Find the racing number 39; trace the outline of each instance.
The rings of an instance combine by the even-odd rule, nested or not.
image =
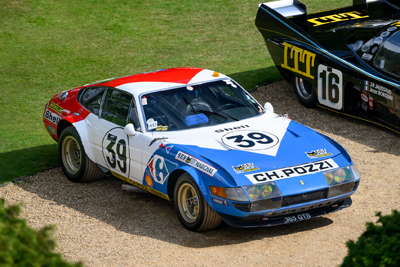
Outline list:
[[[321,104],[330,107],[334,109],[341,110],[343,105],[342,102],[342,94],[343,90],[342,85],[342,76],[343,78],[342,72],[336,69],[330,68],[322,64],[318,66],[318,99]]]
[[[111,168],[115,169],[117,165],[122,173],[126,173],[127,169],[126,159],[127,161],[126,152],[126,141],[123,139],[121,139],[117,142],[117,136],[114,135],[109,133],[107,136],[107,140],[111,142],[107,145],[107,151],[112,154],[111,155],[111,159],[108,155],[107,158],[107,162],[110,166]],[[116,153],[114,150],[114,145],[117,143],[116,148]],[[117,160],[116,155],[117,153],[118,158]]]

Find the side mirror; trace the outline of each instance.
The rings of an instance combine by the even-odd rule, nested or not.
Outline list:
[[[270,102],[266,102],[264,106],[264,109],[269,112],[272,113],[274,112],[274,109],[271,103]]]
[[[127,124],[124,128],[124,133],[128,135],[129,136],[133,136],[135,135],[135,131],[134,127],[132,123]]]

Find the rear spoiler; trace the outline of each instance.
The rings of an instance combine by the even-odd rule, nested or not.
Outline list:
[[[278,1],[269,2],[259,5],[269,10],[272,10],[277,13],[281,16],[291,21],[307,33],[309,32],[308,25],[308,20],[307,9],[304,4],[297,0],[280,0]],[[353,0],[353,8],[356,10],[361,10],[368,11],[369,17],[371,19],[380,19],[387,18],[395,14],[400,14],[400,0]]]

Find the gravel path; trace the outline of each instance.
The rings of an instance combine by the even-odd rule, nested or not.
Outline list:
[[[129,193],[121,190],[122,181],[112,178],[93,183],[77,184],[68,182],[59,167],[24,179],[23,181],[0,188],[0,197],[5,198],[8,204],[24,201],[25,217],[30,225],[36,228],[49,224],[56,224],[58,228],[56,235],[59,244],[58,251],[62,253],[66,259],[73,261],[82,260],[86,266],[265,266],[338,266],[347,252],[345,242],[350,239],[356,240],[365,229],[365,222],[376,221],[375,213],[380,210],[385,215],[400,207],[400,135],[374,125],[321,109],[306,109],[298,103],[290,85],[283,81],[259,88],[253,93],[260,103],[271,102],[279,115],[288,114],[292,119],[324,133],[340,143],[349,153],[363,176],[359,189],[353,197],[353,205],[348,209],[319,218],[287,225],[266,228],[244,229],[231,227],[225,224],[214,230],[200,233],[193,233],[183,228],[177,218],[171,203],[150,194]]]

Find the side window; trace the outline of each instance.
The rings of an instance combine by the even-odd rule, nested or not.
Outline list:
[[[132,97],[131,95],[116,89],[108,88],[103,107],[101,117],[120,126],[126,126],[128,117],[129,109],[131,103]]]
[[[135,101],[132,101],[132,102],[129,113],[128,119],[128,123],[132,123],[134,126],[135,130],[141,130],[140,127],[137,111],[136,107],[135,106]]]
[[[82,105],[84,107],[92,113],[98,116],[100,111],[101,101],[106,88],[107,87],[94,87],[92,88],[86,88],[84,92],[80,99],[80,102]]]

